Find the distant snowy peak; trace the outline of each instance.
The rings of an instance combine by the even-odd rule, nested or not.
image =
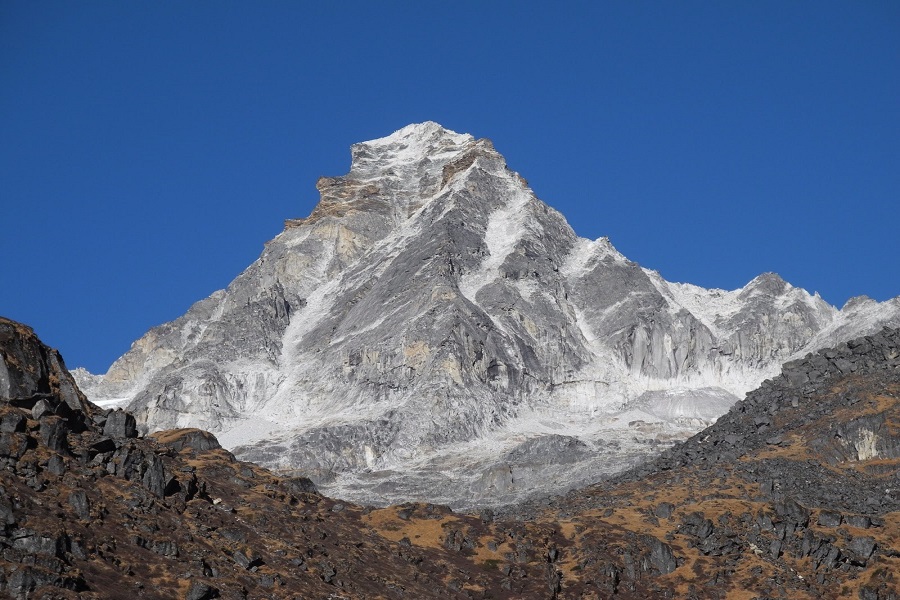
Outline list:
[[[623,263],[627,261],[626,257],[614,248],[608,237],[602,237],[595,240],[579,238],[566,259],[560,270],[565,276],[578,279],[596,269],[604,261]]]
[[[418,166],[421,160],[427,159],[432,161],[458,154],[476,140],[470,134],[460,134],[444,128],[436,123],[429,121],[424,123],[409,125],[388,136],[374,140],[358,143],[351,146],[352,164],[349,177],[375,176],[393,167]]]
[[[506,169],[505,161],[488,139],[476,139],[468,134],[459,134],[430,121],[424,123],[409,125],[386,137],[355,144],[351,147],[351,168],[345,176],[321,177],[316,185],[321,195],[320,201],[309,217],[302,219],[288,219],[285,223],[287,228],[309,224],[326,217],[343,217],[350,213],[367,212],[389,215],[394,226],[400,225],[434,199],[451,191],[453,180],[476,166],[496,171]],[[507,175],[524,185],[524,180],[510,171]]]

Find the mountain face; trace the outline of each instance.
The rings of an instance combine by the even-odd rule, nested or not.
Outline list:
[[[207,432],[188,428],[139,436],[132,414],[86,403],[56,352],[40,343],[29,328],[0,317],[0,594],[14,599],[155,599],[342,598],[564,599],[729,598],[898,600],[900,591],[900,330],[885,330],[794,361],[723,415],[715,424],[649,462],[601,484],[502,510],[461,515],[441,506],[410,503],[375,510],[321,496],[308,479],[287,477],[235,459]]]
[[[321,201],[307,218],[288,220],[282,233],[267,244],[260,258],[223,290],[195,304],[183,317],[150,330],[102,376],[75,372],[88,397],[104,405],[126,405],[146,431],[195,426],[213,431],[237,456],[273,468],[307,473],[328,493],[376,504],[415,498],[458,506],[507,503],[528,494],[567,488],[622,469],[715,421],[742,395],[776,373],[785,361],[849,338],[900,323],[900,301],[853,300],[840,310],[771,274],[761,275],[737,291],[712,290],[671,282],[625,258],[604,238],[592,241],[577,237],[561,214],[540,201],[487,140],[458,134],[430,122],[405,127],[388,137],[354,145],[349,174],[317,181]]]

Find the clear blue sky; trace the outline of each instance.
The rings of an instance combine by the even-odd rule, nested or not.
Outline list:
[[[283,219],[306,216],[317,201],[316,178],[347,173],[351,143],[384,136],[409,123],[433,119],[454,130],[488,138],[544,200],[564,213],[582,237],[608,236],[623,254],[675,281],[732,289],[769,270],[839,306],[851,296],[865,294],[883,300],[900,294],[900,2],[891,1],[579,2],[229,2],[223,1],[67,2],[3,0],[0,7],[0,315],[26,322],[64,354],[68,364],[102,372],[150,327],[180,316],[193,302],[228,284],[281,229]]]

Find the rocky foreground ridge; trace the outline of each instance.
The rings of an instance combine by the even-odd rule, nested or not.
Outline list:
[[[278,470],[303,472],[330,493],[351,500],[383,504],[417,498],[461,507],[506,504],[531,493],[572,488],[632,465],[705,427],[788,360],[889,325],[900,326],[900,299],[882,303],[857,297],[840,310],[771,274],[760,275],[740,290],[723,291],[670,282],[622,256],[605,237],[594,241],[579,238],[559,213],[538,199],[487,139],[458,134],[431,122],[408,126],[387,137],[354,145],[348,175],[319,179],[320,202],[307,218],[288,220],[284,231],[267,244],[261,256],[226,288],[195,304],[183,317],[150,330],[102,376],[79,375],[88,397],[106,406],[127,406],[144,432],[187,426],[211,430],[238,456]]]
[[[130,413],[99,408],[85,401],[57,353],[43,346],[28,327],[0,318],[0,590],[12,598],[241,598],[510,598],[587,599],[614,598],[858,598],[862,600],[897,600],[900,590],[900,330],[887,330],[796,361],[732,408],[717,424],[613,481],[496,513],[458,514],[438,505],[408,504],[377,509],[336,501],[320,495],[308,479],[284,477],[234,458],[208,433],[190,428],[139,436]]]

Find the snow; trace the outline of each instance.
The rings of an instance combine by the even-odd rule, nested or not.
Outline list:
[[[701,388],[697,389],[679,388],[672,388],[662,392],[652,393],[646,397],[638,399],[634,404],[646,411],[664,420],[686,419],[698,419],[708,421],[713,421],[726,412],[739,398],[719,388]]]
[[[817,335],[808,346],[813,347],[831,347],[844,340],[873,333],[884,326],[900,327],[900,297],[892,299],[882,302],[857,300],[856,302],[847,302],[844,308],[836,312],[829,324],[821,331]],[[804,347],[791,358],[801,358],[807,351]]]
[[[488,253],[477,270],[463,275],[459,283],[460,292],[473,303],[477,305],[476,297],[481,288],[499,277],[499,268],[514,249],[523,236],[526,222],[530,215],[526,205],[535,198],[529,189],[517,187],[512,192],[511,197],[507,203],[493,211],[489,216],[485,237]]]
[[[421,179],[414,171],[423,161],[429,161],[431,167],[439,168],[474,142],[474,138],[468,134],[459,134],[444,128],[436,123],[429,121],[422,123],[409,125],[385,137],[353,145],[351,149],[353,157],[350,176],[356,179],[369,180],[377,178],[388,178],[400,184],[401,189]]]
[[[393,161],[401,162],[420,159],[432,153],[428,142],[439,138],[444,144],[462,145],[475,139],[469,134],[460,134],[445,128],[433,121],[427,121],[420,123],[410,124],[384,137],[364,142],[359,145],[375,147],[382,151],[395,149],[392,153]]]
[[[104,409],[110,409],[123,408],[130,402],[131,398],[127,397],[121,398],[105,398],[92,400],[93,403]]]
[[[242,419],[227,429],[216,434],[217,439],[224,448],[231,449],[245,445],[250,445],[259,441],[269,441],[278,434],[282,434],[286,431],[283,426],[262,418]]]
[[[729,291],[714,288],[709,289],[686,283],[667,282],[657,271],[644,268],[644,272],[651,280],[658,291],[669,300],[672,314],[683,308],[689,312],[709,329],[717,339],[727,339],[728,334],[719,327],[718,323],[726,321],[740,311],[744,306],[739,294],[746,288]]]
[[[592,241],[585,238],[579,238],[560,269],[561,273],[568,278],[576,279],[584,276],[596,268],[598,261],[604,258],[610,257],[617,262],[623,262],[627,259],[614,248],[607,237],[602,237]]]

